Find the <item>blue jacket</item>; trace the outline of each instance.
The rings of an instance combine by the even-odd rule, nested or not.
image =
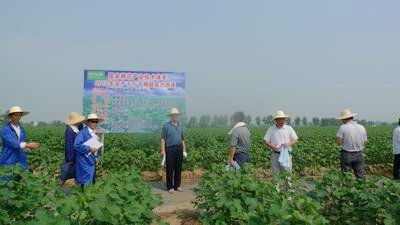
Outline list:
[[[3,147],[0,157],[0,165],[14,165],[19,164],[25,170],[29,169],[28,168],[27,154],[25,150],[20,148],[20,142],[26,142],[26,138],[25,129],[21,127],[20,139],[17,134],[13,127],[8,122],[1,130],[1,136]]]
[[[89,146],[83,145],[86,141],[92,138],[92,137],[87,127],[84,127],[75,139],[74,146],[75,153],[76,179],[77,184],[88,184],[92,183],[94,178],[95,172],[95,168],[96,162],[95,157],[91,152],[90,154]]]
[[[66,126],[65,135],[65,144],[64,148],[65,154],[65,162],[73,162],[75,161],[75,157],[74,142],[77,135],[74,131],[70,126]]]

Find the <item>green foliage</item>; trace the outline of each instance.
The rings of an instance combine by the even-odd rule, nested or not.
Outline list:
[[[322,179],[316,181],[316,189],[310,194],[314,199],[320,202],[323,207],[322,213],[332,224],[400,224],[400,183],[384,178],[371,178],[364,180],[355,178],[352,174],[342,174],[338,172],[331,172],[324,175]]]
[[[319,214],[320,207],[319,203],[315,201],[302,192],[294,192],[290,191],[284,192],[279,192],[273,184],[267,181],[258,179],[254,176],[255,171],[252,167],[247,167],[243,170],[230,170],[226,171],[224,167],[220,166],[214,166],[201,179],[195,203],[196,207],[200,210],[200,219],[203,224],[327,224],[327,220]]]
[[[35,176],[28,172],[23,171],[17,167],[0,167],[0,199],[2,203],[0,207],[0,224],[28,224],[32,225],[49,224],[70,224],[74,225],[83,224],[151,224],[156,217],[152,210],[161,203],[160,196],[152,195],[150,188],[142,179],[140,173],[134,170],[121,173],[112,174],[100,180],[94,185],[86,186],[84,193],[77,187],[71,190],[69,194],[65,194],[57,185],[55,181],[49,177],[45,176]]]
[[[42,176],[35,176],[31,173],[23,171],[19,166],[11,167],[0,166],[0,224],[23,224],[34,219],[35,217],[35,210],[39,208],[48,208],[50,202],[54,199],[57,194],[57,185],[50,177],[41,175]]]
[[[159,153],[160,134],[105,134],[105,153],[99,171],[123,171],[133,167],[137,168],[143,171],[156,171],[160,169],[161,159]],[[300,175],[305,173],[305,168],[335,167],[339,166],[339,148],[336,143],[335,137],[338,127],[302,127],[296,129],[300,142],[293,148],[293,171]],[[183,163],[184,170],[191,170],[197,168],[207,168],[214,163],[222,163],[226,160],[229,138],[228,134],[229,129],[219,128],[195,128],[186,130],[185,137],[189,157]],[[30,168],[36,172],[47,174],[53,177],[58,176],[59,165],[63,162],[64,136],[64,130],[57,128],[28,128],[28,140],[39,141],[42,146],[39,150],[29,153],[30,163]],[[369,165],[392,163],[391,142],[392,129],[388,127],[374,127],[367,130],[369,141],[365,150],[365,161]],[[252,162],[256,167],[263,167],[270,168],[270,150],[266,148],[263,139],[266,129],[255,128],[251,129],[252,143],[250,150]]]

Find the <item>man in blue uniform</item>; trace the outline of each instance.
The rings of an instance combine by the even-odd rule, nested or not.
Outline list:
[[[24,111],[18,106],[13,106],[8,112],[9,123],[5,124],[1,131],[1,137],[3,145],[2,151],[0,155],[0,165],[5,166],[13,166],[19,164],[24,170],[28,170],[27,152],[31,150],[37,149],[40,145],[37,143],[27,143],[26,138],[25,129],[20,126],[19,122],[22,117],[28,115],[29,112]]]

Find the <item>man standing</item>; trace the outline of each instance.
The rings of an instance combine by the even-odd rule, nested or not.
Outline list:
[[[19,164],[23,170],[28,170],[28,165],[27,152],[39,148],[40,144],[35,142],[27,143],[26,133],[24,128],[20,126],[20,121],[22,117],[27,115],[30,113],[22,110],[20,106],[13,106],[8,112],[9,123],[5,124],[1,131],[1,137],[3,145],[2,151],[0,155],[0,166],[13,166]]]
[[[168,192],[172,194],[176,191],[182,192],[183,191],[180,187],[181,183],[181,177],[182,163],[183,157],[187,155],[185,143],[184,138],[183,128],[179,125],[179,112],[177,108],[172,108],[169,115],[170,121],[164,124],[161,134],[161,141],[160,145],[161,155],[166,158],[166,184]]]
[[[393,152],[394,156],[393,171],[393,179],[400,179],[400,118],[398,124],[399,125],[398,127],[394,129],[393,136]]]
[[[251,142],[250,137],[250,132],[246,126],[244,122],[245,116],[243,112],[235,112],[231,118],[231,123],[232,127],[233,127],[229,133],[231,135],[230,142],[230,146],[228,156],[228,165],[239,168],[243,166],[246,163],[250,161],[249,153],[249,147]]]
[[[355,121],[353,121],[354,117],[358,113],[353,113],[347,109],[342,111],[338,119],[342,120],[342,125],[340,126],[336,136],[337,138],[337,144],[341,146],[341,153],[340,157],[341,167],[342,172],[348,172],[352,170],[357,178],[363,178],[365,173],[364,170],[364,159],[363,152],[364,146],[367,142],[367,136],[366,129]]]
[[[283,111],[277,111],[273,119],[276,124],[268,129],[264,137],[265,145],[271,149],[271,164],[273,175],[274,182],[276,182],[278,175],[282,172],[286,171],[290,172],[292,169],[292,155],[291,157],[292,146],[298,143],[298,137],[297,135],[291,126],[285,124],[287,119],[290,115],[286,115]],[[279,162],[280,154],[283,154],[283,151],[288,151],[288,157],[289,165],[284,166]]]

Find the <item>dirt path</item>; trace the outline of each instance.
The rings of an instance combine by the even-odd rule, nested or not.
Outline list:
[[[153,193],[160,193],[162,197],[163,201],[162,205],[154,209],[154,212],[161,216],[165,222],[167,222],[172,225],[198,225],[197,216],[195,212],[193,203],[192,203],[195,199],[195,195],[194,188],[198,185],[197,181],[187,181],[183,182],[182,186],[183,192],[176,192],[173,194],[171,194],[166,191],[165,182],[163,181],[157,181],[153,182],[148,182],[151,186]]]

